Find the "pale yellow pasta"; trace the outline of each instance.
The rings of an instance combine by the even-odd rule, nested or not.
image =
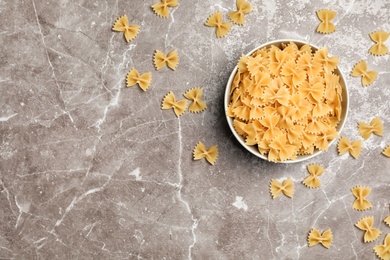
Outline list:
[[[229,32],[232,25],[228,22],[223,22],[222,15],[222,13],[221,12],[217,12],[211,15],[210,15],[205,24],[210,27],[216,27],[216,36],[219,38],[226,36],[228,32]]]
[[[131,41],[132,40],[138,35],[140,28],[140,26],[133,24],[129,25],[128,19],[126,15],[124,15],[116,20],[114,24],[112,29],[113,31],[122,32],[124,33],[124,36],[127,42]]]
[[[341,137],[339,142],[338,145],[338,149],[339,155],[342,155],[349,152],[351,155],[352,156],[356,159],[360,156],[361,150],[361,141],[359,140],[357,140],[350,142],[345,136]]]
[[[273,199],[274,199],[283,193],[286,196],[291,198],[293,196],[294,192],[294,184],[291,178],[285,179],[282,183],[275,179],[272,179],[270,183],[270,192]]]
[[[184,97],[192,101],[188,108],[189,113],[190,112],[197,113],[205,110],[207,107],[204,101],[201,99],[203,94],[203,89],[201,88],[194,88],[187,90],[184,95]]]
[[[358,122],[358,128],[360,133],[362,137],[366,140],[371,136],[371,133],[373,133],[379,136],[382,136],[383,134],[383,125],[379,118],[377,117],[375,117],[369,124],[362,122]]]
[[[319,188],[320,186],[320,182],[318,178],[318,176],[322,176],[325,171],[325,170],[321,165],[315,164],[311,164],[307,166],[307,169],[309,173],[309,176],[304,179],[303,183],[306,187],[311,188]]]
[[[367,64],[365,60],[362,60],[355,65],[352,70],[351,76],[360,77],[361,75],[362,79],[362,84],[364,87],[369,85],[373,83],[376,79],[378,74],[378,72],[374,71],[368,71],[367,66]]]
[[[252,7],[249,3],[244,0],[237,0],[236,4],[237,6],[237,11],[230,12],[228,15],[229,19],[233,22],[239,25],[244,25],[245,21],[245,20],[244,16],[252,11]]]
[[[295,43],[283,43],[281,48],[274,46],[260,49],[248,56],[242,55],[237,63],[238,71],[234,77],[230,92],[230,103],[227,110],[227,115],[233,118],[234,126],[237,132],[242,135],[247,145],[257,145],[258,151],[266,156],[268,160],[276,162],[295,159],[297,155],[306,154],[311,154],[317,149],[326,151],[330,141],[337,137],[336,127],[341,118],[341,111],[342,94],[339,76],[333,73],[339,62],[337,57],[329,57],[327,50],[323,48],[313,52],[309,45],[304,45],[299,49]],[[254,127],[255,134],[250,137],[240,129],[238,122],[261,127]]]
[[[365,243],[374,241],[374,240],[378,239],[381,233],[382,233],[379,229],[375,228],[373,228],[374,218],[373,216],[367,216],[369,217],[364,217],[359,220],[355,225],[358,228],[366,232],[364,234],[363,240]]]
[[[351,189],[351,190],[353,194],[356,198],[352,206],[353,209],[360,211],[366,210],[372,207],[372,205],[370,201],[365,198],[370,194],[372,189],[367,187],[359,186],[357,186]]]
[[[390,157],[390,145],[388,145],[382,152],[382,154],[388,157]]]
[[[218,158],[218,148],[216,145],[212,146],[208,149],[206,149],[206,147],[203,143],[199,141],[197,145],[195,147],[193,151],[193,159],[195,160],[199,160],[203,158],[204,158],[213,166]]]
[[[385,220],[384,218],[384,222],[390,227],[390,216],[388,216]]]
[[[333,240],[333,236],[330,228],[326,230],[321,234],[320,231],[315,228],[314,228],[309,232],[308,239],[308,243],[309,247],[319,244],[323,245],[325,248],[329,249]]]
[[[382,245],[378,245],[373,248],[374,251],[377,256],[382,260],[389,260],[390,258],[390,234],[387,234]]]
[[[163,110],[172,109],[173,107],[174,112],[177,117],[181,116],[185,111],[187,104],[187,100],[178,100],[177,102],[175,96],[173,92],[170,92],[163,98],[162,103],[162,108]]]
[[[370,38],[377,44],[373,45],[369,50],[369,53],[373,55],[380,56],[385,55],[389,53],[387,46],[383,43],[389,38],[390,34],[384,31],[378,31],[370,34],[369,33]]]
[[[317,28],[317,32],[326,34],[334,32],[336,29],[336,27],[330,22],[336,15],[336,13],[334,11],[325,9],[323,10],[321,10],[317,11],[317,15],[318,17],[321,21],[320,25]]]
[[[152,4],[152,8],[156,15],[157,15],[163,18],[168,18],[169,14],[169,7],[174,7],[178,5],[179,5],[178,0],[160,0],[162,1],[157,3],[153,5]]]
[[[135,68],[132,68],[127,75],[126,79],[126,83],[127,87],[130,87],[135,85],[138,84],[140,88],[144,91],[146,91],[149,87],[152,79],[152,75],[151,72],[148,72],[141,75],[139,73]]]
[[[160,70],[162,68],[166,65],[173,70],[175,71],[179,61],[179,57],[177,51],[175,50],[169,53],[167,56],[162,52],[158,50],[156,50],[153,59],[156,70]]]

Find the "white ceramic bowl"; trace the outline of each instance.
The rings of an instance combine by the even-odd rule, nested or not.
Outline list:
[[[233,119],[226,115],[227,108],[230,102],[230,93],[231,87],[233,80],[238,68],[235,66],[229,78],[226,88],[225,92],[224,101],[225,114],[230,128],[236,138],[243,147],[256,156],[263,159],[268,161],[268,158],[259,152],[256,146],[252,146],[245,144],[244,138],[237,133],[233,126]],[[347,86],[343,74],[337,66],[334,73],[340,76],[340,84],[342,88],[342,109],[341,118],[339,123],[336,128],[337,132],[340,134],[345,123],[347,116],[349,103]],[[300,48],[302,45],[307,44],[315,51],[319,49],[318,47],[310,43],[297,40],[289,39],[284,39],[280,40],[271,41],[257,47],[245,55],[249,56],[250,55],[259,49],[273,45],[274,45],[280,48],[282,43],[288,43],[293,42]],[[280,163],[292,163],[304,161],[314,157],[323,152],[319,150],[315,150],[313,154],[309,155],[298,155],[296,160],[291,160],[283,161]],[[329,146],[333,143],[336,139],[329,142]]]

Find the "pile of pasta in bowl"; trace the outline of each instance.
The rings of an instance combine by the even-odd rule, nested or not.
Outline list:
[[[343,76],[338,68],[339,58],[329,56],[327,48],[320,48],[301,42],[295,41],[281,40],[265,44],[252,51],[247,55],[242,55],[227,84],[225,95],[225,109],[229,125],[236,137],[243,146],[258,157],[275,162],[298,162],[312,157],[323,151],[327,151],[331,142],[336,139],[344,124],[348,106],[348,99],[347,90]]]

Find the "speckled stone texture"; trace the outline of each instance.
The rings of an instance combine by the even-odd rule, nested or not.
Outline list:
[[[390,72],[389,55],[374,58],[367,50],[374,44],[367,34],[379,30],[390,31],[389,15],[390,4],[387,0],[287,1],[250,0],[254,10],[246,16],[246,24],[242,27],[235,25],[225,38],[216,39],[214,29],[204,25],[208,15],[220,10],[227,21],[227,13],[235,9],[235,1],[180,1],[179,7],[171,8],[168,20],[156,16],[150,7],[155,1],[99,1],[81,0],[15,1],[0,1],[0,161],[0,259],[376,259],[372,247],[381,243],[390,229],[383,221],[390,213],[390,159],[380,153],[390,142]],[[357,129],[357,121],[368,122],[377,115],[384,123],[385,133],[383,137],[373,136],[363,143],[362,156],[357,160],[348,155],[338,156],[335,143],[328,152],[306,162],[294,164],[275,164],[258,159],[241,147],[228,128],[223,108],[223,95],[228,78],[240,55],[267,41],[281,38],[293,38],[329,48],[330,54],[341,57],[340,68],[345,74],[350,93],[350,112],[342,134],[353,140],[362,140]],[[204,87],[204,99],[209,108],[203,113],[193,114],[187,112],[179,119],[170,111],[161,110],[161,101],[165,94],[172,90],[179,99],[188,88]],[[113,21],[125,13],[131,22],[142,26],[136,40],[126,43],[122,34],[111,31]],[[166,53],[177,49],[181,60],[176,72],[165,68],[156,72],[152,59],[156,48]],[[205,161],[192,161],[192,150],[199,140],[208,147],[217,143],[220,152],[218,161],[213,167]],[[353,65],[363,59],[367,60],[368,68],[379,71],[378,79],[370,86],[363,88],[359,78],[349,77]],[[293,199],[282,196],[273,200],[268,192],[271,178],[282,180],[290,176],[296,185]],[[373,189],[368,198],[373,204],[372,209],[361,213],[351,208],[354,198],[350,189],[357,185],[367,185]],[[125,88],[125,76],[133,66],[143,73],[149,71],[153,73],[151,86],[145,93],[139,87]],[[336,32],[325,36],[314,32],[319,22],[315,12],[326,8],[336,11]],[[360,218],[369,215],[375,216],[374,226],[382,231],[380,238],[372,243],[363,243],[363,232],[353,226]],[[334,241],[329,250],[321,246],[307,247],[307,235],[312,226],[320,230],[333,229]],[[307,174],[306,165],[317,162],[326,168],[319,189],[308,189],[301,183]]]

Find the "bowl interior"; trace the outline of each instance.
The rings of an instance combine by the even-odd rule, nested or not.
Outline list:
[[[255,146],[250,146],[246,144],[244,138],[237,133],[233,126],[233,119],[226,115],[227,108],[230,102],[230,92],[232,83],[235,75],[238,69],[237,64],[231,74],[228,81],[225,91],[224,102],[225,114],[230,128],[236,138],[240,143],[244,147],[250,152],[256,156],[265,160],[268,160],[268,158],[260,153]],[[342,90],[342,111],[340,121],[336,128],[337,132],[340,134],[344,126],[347,116],[349,103],[348,96],[348,91],[344,77],[342,73],[337,66],[334,73],[340,76],[340,83]],[[283,43],[288,44],[286,43],[294,42],[299,48],[305,44],[309,44],[314,52],[320,48],[312,44],[305,42],[296,40],[286,39],[282,39],[284,40],[271,41],[257,47],[245,55],[249,56],[250,55],[259,49],[273,45],[280,48]],[[315,150],[313,154],[309,155],[298,155],[296,160],[290,160],[279,162],[282,163],[292,163],[304,161],[314,157],[323,151]],[[329,142],[329,147],[333,143],[336,139]]]

